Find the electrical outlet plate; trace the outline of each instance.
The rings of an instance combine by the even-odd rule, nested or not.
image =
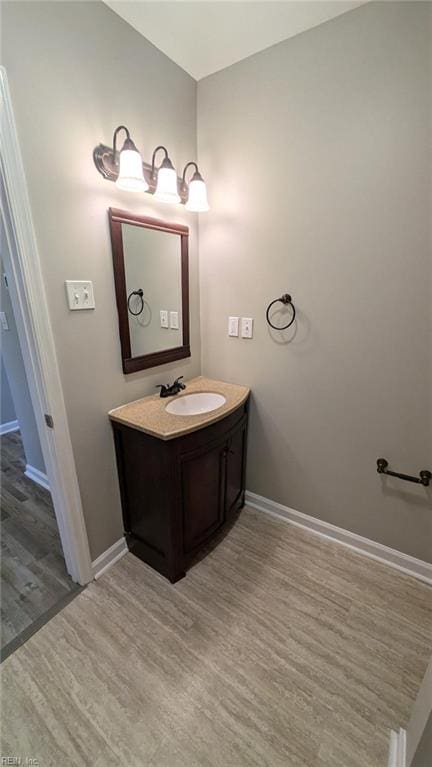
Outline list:
[[[246,317],[242,318],[241,331],[242,338],[246,338],[251,339],[253,336],[253,324],[254,322],[253,318],[244,318]]]
[[[168,316],[168,311],[166,310],[160,310],[160,326],[163,328],[167,328],[169,327]]]
[[[1,313],[0,311],[0,322],[2,329],[6,331],[9,330],[9,327],[6,313],[2,311]]]
[[[179,323],[178,312],[176,311],[170,311],[170,328],[173,329],[179,329]]]
[[[84,280],[80,281],[66,280],[65,283],[68,305],[70,310],[86,310],[95,308],[93,285],[92,281]]]
[[[228,318],[228,335],[231,337],[238,337],[239,333],[239,317],[232,317],[232,316]]]

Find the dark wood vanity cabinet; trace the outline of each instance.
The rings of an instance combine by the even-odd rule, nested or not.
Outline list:
[[[120,486],[125,535],[130,550],[173,582],[183,577],[190,561],[230,519],[244,505],[248,406],[247,399],[241,406],[218,422],[194,432],[165,441],[123,424],[112,421]]]

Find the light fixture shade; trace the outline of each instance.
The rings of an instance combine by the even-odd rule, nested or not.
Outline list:
[[[119,167],[119,173],[115,184],[122,190],[138,192],[145,192],[149,188],[143,174],[142,159],[140,153],[135,149],[129,149],[125,148],[120,152]]]
[[[189,189],[188,198],[185,206],[187,210],[194,212],[205,212],[209,210],[209,206],[207,198],[207,194],[206,185],[203,179],[200,177],[194,178],[200,174],[196,173],[189,184]]]
[[[179,203],[181,198],[178,193],[177,182],[177,175],[175,170],[172,166],[170,162],[165,160],[161,167],[159,168],[157,178],[157,184],[154,196],[158,201],[169,203]]]

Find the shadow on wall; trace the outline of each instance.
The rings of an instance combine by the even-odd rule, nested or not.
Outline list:
[[[296,316],[293,324],[287,330],[273,328],[267,324],[267,330],[271,340],[280,345],[294,344],[292,345],[299,347],[305,344],[309,341],[312,331],[311,324],[307,316],[300,310],[296,308]],[[291,315],[291,311],[289,307],[282,305],[271,315],[272,322],[276,325],[284,326],[289,322]]]
[[[6,283],[3,277],[4,273],[4,266],[0,261],[1,279],[1,305],[6,317],[7,329],[2,328],[2,358],[12,400],[22,439],[27,466],[45,474],[45,467],[31,399],[13,311],[12,303]],[[7,242],[2,231],[2,247]],[[2,411],[1,418],[2,424],[5,419]],[[2,406],[3,404],[3,391],[2,393]]]
[[[432,487],[424,488],[422,485],[422,495],[407,491],[402,488],[400,490],[395,487],[392,487],[391,484],[394,480],[381,475],[380,477],[383,495],[390,498],[395,498],[407,504],[411,504],[415,506],[430,509],[432,510]]]
[[[260,494],[260,489],[256,482],[256,477],[260,475],[255,462],[260,460],[260,456],[265,456],[267,480],[272,487],[272,499],[280,503],[285,503],[284,496],[284,484],[288,472],[294,487],[308,486],[309,495],[314,497],[317,504],[320,500],[320,489],[318,484],[314,489],[314,479],[306,462],[302,464],[296,452],[296,446],[292,442],[289,423],[286,419],[275,418],[271,409],[266,406],[263,400],[254,389],[252,393],[250,411],[250,430],[254,435],[254,439],[260,446],[259,453],[248,451],[248,458],[246,487],[250,491]],[[283,460],[281,463],[280,446],[283,445]],[[301,510],[308,513],[305,509]]]
[[[16,415],[15,409],[4,365],[3,358],[1,355],[1,374],[0,393],[1,397],[0,410],[0,417],[1,433],[5,433],[12,428],[12,425],[17,426]]]

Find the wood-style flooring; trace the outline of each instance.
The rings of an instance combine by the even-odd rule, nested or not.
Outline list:
[[[6,654],[10,644],[15,642],[49,611],[67,595],[80,589],[71,580],[66,571],[51,496],[49,492],[25,476],[25,459],[20,432],[12,432],[1,437],[1,524],[1,642],[2,654]]]
[[[3,734],[2,753],[39,759],[39,765],[154,767],[386,767],[390,729],[406,725],[432,649],[432,591],[427,585],[272,517],[246,509],[221,543],[187,573],[187,577],[173,586],[130,553],[90,586],[2,664]]]

